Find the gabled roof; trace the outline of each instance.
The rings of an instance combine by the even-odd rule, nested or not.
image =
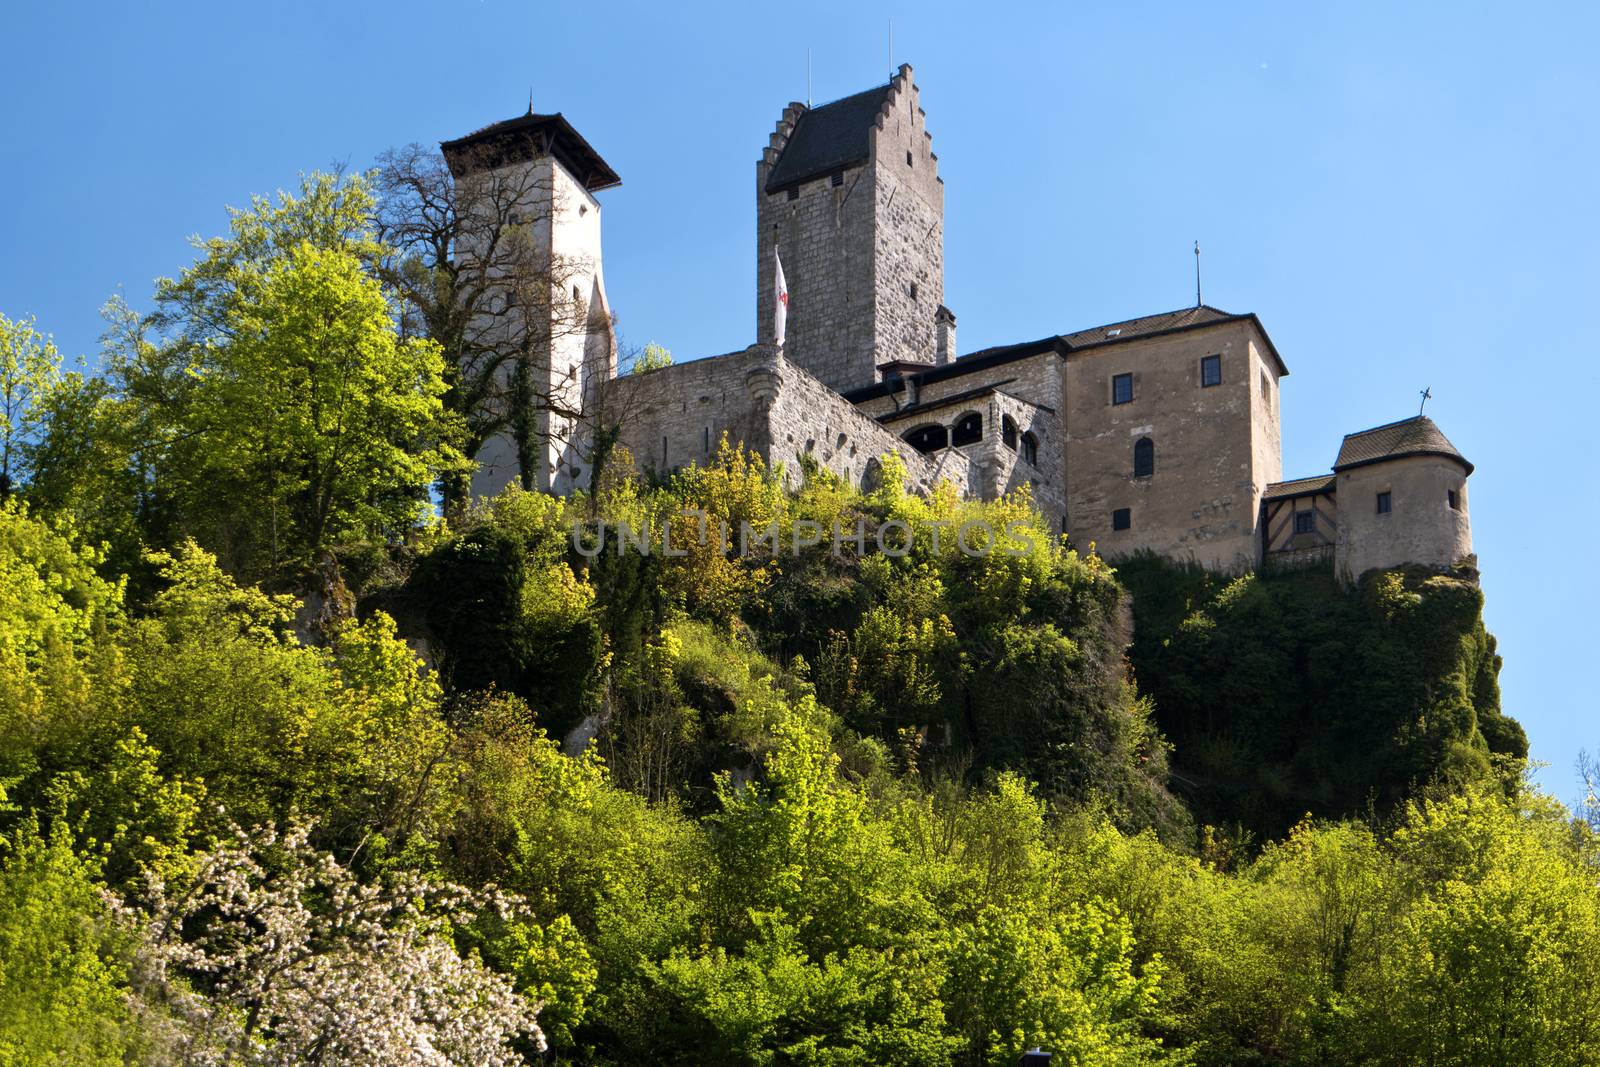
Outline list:
[[[1336,475],[1330,474],[1269,484],[1265,488],[1262,499],[1266,501],[1332,493],[1336,492]]]
[[[891,89],[891,84],[886,84],[804,111],[767,178],[765,191],[772,193],[845,167],[866,161],[870,153],[869,130],[873,127]]]
[[[1397,458],[1418,455],[1438,455],[1458,461],[1469,476],[1475,468],[1459,452],[1429,418],[1420,415],[1414,417],[1351,434],[1344,438],[1333,468],[1337,472]]]
[[[442,142],[440,146],[453,176],[459,178],[473,170],[530,160],[541,154],[550,153],[590,192],[621,185],[620,178],[560,113],[536,114],[530,110],[526,115],[489,125],[458,139]]]

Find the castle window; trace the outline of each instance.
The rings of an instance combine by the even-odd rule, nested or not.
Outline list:
[[[1154,472],[1154,448],[1153,441],[1148,437],[1142,437],[1135,443],[1133,451],[1133,477],[1151,477]]]
[[[982,416],[974,411],[963,416],[955,423],[950,442],[957,447],[977,443],[982,439],[983,433]]]
[[[1294,533],[1297,535],[1314,533],[1316,514],[1314,510],[1297,511],[1294,516]]]
[[[906,163],[908,167],[913,166],[913,155],[911,151],[907,149],[906,156]]]
[[[910,299],[914,301],[918,298],[918,285],[913,281],[909,286],[909,291]]]
[[[1460,510],[1460,503],[1459,494],[1457,490],[1452,489],[1447,491],[1447,496],[1448,506],[1453,510]]]
[[[1131,528],[1131,512],[1129,508],[1119,508],[1112,511],[1112,527],[1114,531],[1124,531]]]
[[[831,175],[830,182],[831,186],[836,188],[842,187],[844,183],[844,174],[843,170],[837,170]]]
[[[1220,355],[1210,355],[1201,358],[1201,387],[1208,387],[1220,385],[1222,381],[1221,360]]]
[[[1387,514],[1392,512],[1392,497],[1390,492],[1385,491],[1377,494],[1376,499],[1376,514]]]
[[[787,190],[787,200],[794,201],[798,199],[800,191],[799,186],[795,185],[796,186],[790,186]]]
[[[905,434],[903,439],[920,453],[927,454],[941,450],[948,446],[948,432],[943,425],[930,425],[914,429]]]
[[[1118,405],[1129,403],[1133,400],[1133,375],[1129,373],[1113,375],[1112,384],[1112,403]]]
[[[703,449],[706,454],[710,453],[711,438],[710,427],[708,425],[703,428]]]
[[[1014,450],[1018,447],[1018,434],[1016,422],[1008,415],[1002,415],[1002,440],[1005,446]]]
[[[1262,371],[1260,375],[1260,389],[1263,400],[1265,400],[1270,408],[1271,397],[1271,383],[1265,371]]]
[[[1033,433],[1029,432],[1022,435],[1020,452],[1022,460],[1032,466],[1038,467],[1038,446],[1037,439]]]

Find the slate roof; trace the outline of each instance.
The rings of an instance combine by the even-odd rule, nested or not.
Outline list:
[[[798,119],[794,130],[767,179],[766,192],[772,193],[867,159],[870,151],[868,131],[874,124],[892,86],[886,84],[804,111]]]
[[[1434,455],[1447,457],[1459,462],[1469,475],[1474,469],[1429,418],[1421,415],[1348,435],[1344,438],[1333,468],[1335,472],[1406,456],[1421,455]]]
[[[1233,314],[1205,305],[1126,320],[1068,334],[1051,336],[1023,343],[986,348],[963,355],[951,363],[935,365],[915,376],[922,382],[931,383],[974,372],[1015,360],[1053,351],[1062,357],[1132,340],[1230,322],[1252,322],[1259,332],[1281,375],[1289,373],[1265,329],[1253,313]],[[888,394],[904,387],[903,378],[850,389],[843,394],[852,403]]]
[[[1145,316],[1063,335],[1069,345],[1079,348],[1101,343],[1120,341],[1166,330],[1230,320],[1239,317],[1206,305]]]
[[[1331,474],[1314,477],[1305,478],[1269,484],[1264,491],[1262,500],[1266,501],[1335,492],[1336,476]]]
[[[591,192],[620,185],[620,178],[602,158],[561,114],[537,114],[530,110],[526,115],[486,126],[463,137],[440,143],[453,176],[459,178],[476,164],[495,166],[515,160],[524,161],[546,149]]]

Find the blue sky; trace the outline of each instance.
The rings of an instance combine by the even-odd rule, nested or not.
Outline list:
[[[805,98],[808,47],[817,103],[887,78],[891,18],[894,62],[913,63],[946,186],[946,293],[967,351],[1186,305],[1193,300],[1192,241],[1202,241],[1207,303],[1260,315],[1293,372],[1282,389],[1286,477],[1325,472],[1344,433],[1415,414],[1419,389],[1432,387],[1429,413],[1476,466],[1470,500],[1490,627],[1501,643],[1505,708],[1527,726],[1546,786],[1571,798],[1576,751],[1600,748],[1593,674],[1597,612],[1595,431],[1600,390],[1600,62],[1600,8],[1584,4],[815,4],[555,4],[433,1],[420,4],[14,4],[0,77],[0,312],[36,316],[70,354],[95,351],[101,303],[121,286],[134,306],[146,307],[153,279],[188,263],[187,235],[220,232],[227,205],[295,183],[298,173],[339,162],[362,167],[386,146],[442,140],[526,110],[562,111],[624,178],[604,199],[606,281],[626,346],[660,341],[681,360],[743,347],[755,336],[754,163],[785,101]]]

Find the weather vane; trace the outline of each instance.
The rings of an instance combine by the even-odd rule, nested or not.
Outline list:
[[[1419,406],[1419,417],[1422,413],[1427,401],[1432,398],[1431,387],[1425,387],[1424,390],[1420,391],[1421,403]]]

